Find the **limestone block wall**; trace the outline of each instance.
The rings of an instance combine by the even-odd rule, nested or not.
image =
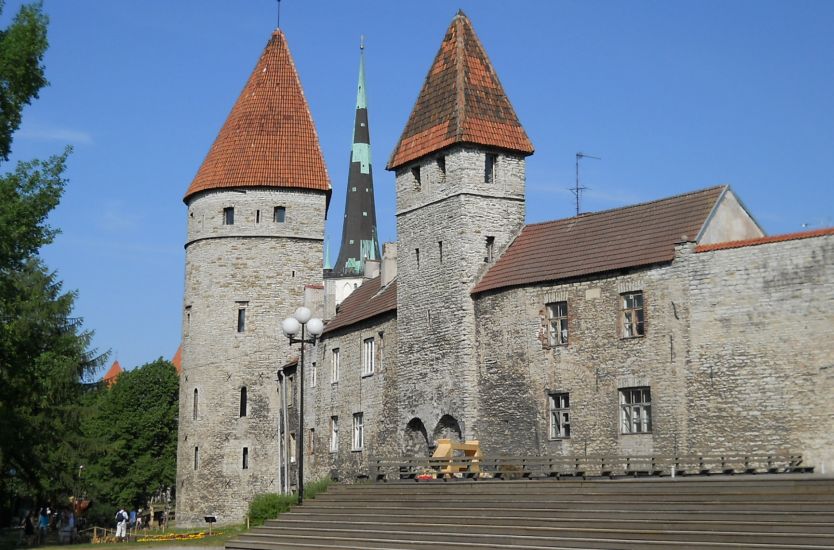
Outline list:
[[[477,424],[477,435],[488,454],[546,454],[619,453],[623,454],[670,453],[685,443],[688,428],[682,404],[684,400],[688,317],[687,289],[676,266],[669,265],[554,284],[537,285],[487,293],[476,300],[478,390],[482,413]],[[653,428],[649,434],[622,434],[620,428],[619,389],[640,386],[650,386]],[[645,336],[623,339],[619,321],[621,292],[643,291],[645,318]],[[548,393],[569,392],[571,437],[550,439]],[[545,303],[567,301],[569,338],[566,346],[547,345]]]
[[[325,194],[281,189],[215,191],[195,196],[189,203],[189,232],[186,247],[185,291],[183,317],[183,372],[181,380],[177,488],[177,523],[182,526],[202,525],[204,515],[217,515],[220,523],[241,522],[254,494],[279,491],[276,370],[292,353],[279,328],[280,320],[292,313],[304,298],[304,284],[323,282],[321,269]],[[272,222],[272,208],[278,204],[286,208],[285,222]],[[223,207],[235,207],[235,224],[223,225]],[[240,388],[247,387],[247,416],[240,417]],[[248,449],[248,468],[243,468],[243,448]],[[242,328],[239,332],[239,311],[244,310]],[[196,416],[194,412],[194,390],[198,401]]]
[[[398,287],[398,370],[400,433],[413,421],[421,422],[428,434],[429,444],[438,436],[473,437],[472,427],[478,415],[474,354],[475,334],[473,303],[469,291],[474,282],[497,258],[522,228],[524,221],[524,158],[505,155],[498,155],[494,183],[484,183],[484,166],[486,151],[468,147],[455,147],[445,151],[445,178],[438,177],[439,167],[435,158],[427,157],[397,173]],[[418,190],[412,168],[420,168],[421,182]]]
[[[687,407],[690,412],[690,445],[697,447],[707,446],[718,451],[742,447],[804,452],[813,464],[830,472],[834,466],[834,398],[834,235],[694,254],[691,258],[691,356],[687,376]]]
[[[397,374],[397,334],[395,313],[389,313],[325,335],[317,347],[316,372],[316,384],[312,386],[312,373],[307,376],[307,395],[306,426],[314,428],[313,453],[308,455],[309,479],[335,478],[348,483],[369,475],[369,458],[374,456],[385,457],[396,456],[398,451],[396,426],[398,417],[396,388]],[[373,375],[363,375],[363,342],[371,337],[375,343],[375,368]],[[352,447],[353,417],[355,413],[363,413],[364,445],[360,451]],[[338,450],[330,452],[331,419],[338,416]],[[339,350],[340,364],[339,378],[334,382],[332,360],[334,348]]]

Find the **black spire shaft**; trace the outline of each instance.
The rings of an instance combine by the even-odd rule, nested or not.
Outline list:
[[[367,105],[365,90],[364,44],[360,42],[360,61],[354,132],[349,171],[341,245],[338,257],[332,272],[332,276],[359,276],[363,274],[365,260],[378,260],[380,256],[375,210],[369,132]]]

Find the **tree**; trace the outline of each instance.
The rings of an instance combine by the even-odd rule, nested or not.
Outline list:
[[[69,149],[45,161],[20,162],[14,171],[0,176],[0,513],[7,512],[14,504],[10,488],[19,493],[43,497],[71,492],[77,460],[80,402],[84,378],[104,362],[104,358],[90,349],[92,334],[81,327],[81,320],[71,317],[76,293],[63,291],[61,282],[38,256],[39,249],[53,240],[58,231],[46,224],[47,215],[57,206],[66,183],[63,176]],[[22,110],[46,83],[42,63],[43,54],[47,46],[46,33],[47,20],[39,3],[22,7],[10,26],[0,32],[0,159],[7,160],[11,150],[12,134],[20,125]]]
[[[95,501],[107,503],[112,506],[145,507],[151,497],[174,487],[176,472],[177,427],[179,380],[175,367],[161,358],[133,370],[121,373],[112,387],[103,386],[88,398],[89,409],[83,420],[83,432],[90,444],[85,461],[86,488],[89,496]]]

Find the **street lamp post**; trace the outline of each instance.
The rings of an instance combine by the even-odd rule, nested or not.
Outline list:
[[[315,344],[317,339],[323,333],[324,325],[321,319],[312,317],[312,311],[308,308],[303,306],[298,308],[292,316],[283,320],[281,325],[284,335],[288,337],[290,345],[300,342],[301,346],[298,373],[298,388],[299,394],[298,399],[299,429],[296,439],[298,504],[302,505],[304,492],[303,479],[303,455],[304,433],[304,352],[306,344]],[[300,338],[295,337],[300,331]]]

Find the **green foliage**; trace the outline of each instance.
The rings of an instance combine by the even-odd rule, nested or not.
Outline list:
[[[273,493],[258,494],[250,503],[249,510],[250,525],[257,526],[263,525],[266,520],[276,518],[279,514],[289,511],[297,502],[297,498],[296,494],[284,495]],[[317,495],[326,491],[332,481],[328,478],[324,478],[316,481],[307,483],[304,490],[305,499],[314,499]]]
[[[48,45],[46,28],[49,19],[43,14],[41,3],[22,6],[10,26],[0,31],[0,158],[7,160],[11,151],[12,135],[20,126],[22,109],[36,98],[40,89],[47,84],[42,63],[43,57]],[[5,3],[0,0],[0,14]]]
[[[145,507],[151,497],[163,493],[175,485],[179,378],[173,365],[162,358],[133,370],[122,373],[111,387],[103,386],[85,398],[86,410],[83,420],[83,434],[86,438],[85,465],[85,488],[91,500],[111,503],[128,508]]]
[[[296,495],[281,495],[274,493],[261,494],[256,495],[249,505],[249,517],[251,526],[258,526],[263,525],[266,520],[276,518],[279,514],[289,511],[297,501]]]

